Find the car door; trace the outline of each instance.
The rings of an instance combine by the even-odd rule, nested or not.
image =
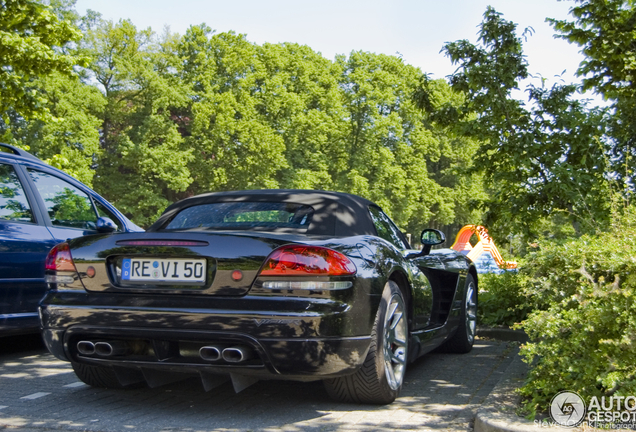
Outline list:
[[[413,289],[412,294],[412,298],[413,320],[412,324],[413,330],[423,329],[429,325],[433,306],[433,294],[431,285],[428,279],[422,270],[410,260],[405,259],[402,264],[409,273]],[[403,253],[411,249],[405,237],[399,229],[388,216],[380,208],[370,205],[369,210],[378,236],[391,243]]]
[[[45,225],[45,218],[38,208],[36,200],[25,173],[20,165],[7,162],[0,162],[0,329],[11,327],[38,328],[37,306],[45,291],[44,272],[44,260],[51,247],[57,242]]]
[[[109,217],[117,226],[118,231],[123,230],[123,223],[109,210],[97,201],[86,191],[66,179],[52,173],[29,166],[26,171],[31,179],[40,199],[42,205],[49,218],[48,228],[52,236],[59,241],[63,241],[67,239],[96,233],[96,225],[98,217]]]

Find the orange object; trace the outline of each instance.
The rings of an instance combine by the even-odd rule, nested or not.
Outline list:
[[[467,255],[472,261],[476,261],[479,256],[485,253],[489,253],[493,258],[499,267],[503,269],[513,269],[517,268],[517,261],[504,261],[501,255],[485,227],[474,225],[466,225],[459,230],[455,242],[451,247],[458,252],[468,251]],[[470,239],[474,233],[479,241],[472,247]]]

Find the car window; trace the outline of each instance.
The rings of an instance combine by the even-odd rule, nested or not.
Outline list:
[[[257,229],[267,229],[288,228],[305,229],[309,226],[313,213],[313,208],[309,206],[290,203],[268,202],[222,202],[198,205],[183,209],[174,217],[164,229],[189,229],[196,228],[244,230]]]
[[[52,223],[55,227],[56,226],[95,230],[96,226],[97,216],[90,197],[85,193],[70,183],[47,173],[32,169],[28,170],[43,200]]]
[[[6,164],[0,164],[0,219],[21,222],[34,222],[33,215],[21,183],[13,166]]]
[[[123,231],[123,225],[119,219],[107,208],[95,199],[93,201],[97,210],[99,217],[106,217],[111,219],[117,226],[117,231]]]
[[[372,219],[379,237],[380,237],[388,241],[400,249],[409,249],[410,247],[402,238],[400,231],[386,214],[376,207],[370,205],[369,209]]]

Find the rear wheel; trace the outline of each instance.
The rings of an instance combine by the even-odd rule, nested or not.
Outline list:
[[[118,389],[125,388],[120,383],[114,371],[110,367],[95,366],[72,362],[72,366],[75,373],[80,380],[89,385],[95,387]]]
[[[406,303],[403,294],[395,282],[390,281],[385,285],[371,336],[371,344],[365,361],[360,369],[354,374],[324,381],[325,387],[330,396],[339,401],[348,402],[378,404],[388,404],[395,400],[401,389],[405,373],[408,355],[408,332]]]
[[[468,274],[466,281],[459,326],[453,337],[447,341],[443,347],[444,352],[457,353],[467,353],[471,351],[475,340],[476,328],[477,302],[477,286],[472,275]]]

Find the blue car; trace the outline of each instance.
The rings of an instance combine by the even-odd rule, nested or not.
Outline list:
[[[48,165],[26,151],[0,142],[0,336],[39,332],[38,304],[45,292],[45,258],[53,246],[68,239],[100,232],[139,232],[144,231],[128,219],[107,201],[82,183],[61,171]]]

